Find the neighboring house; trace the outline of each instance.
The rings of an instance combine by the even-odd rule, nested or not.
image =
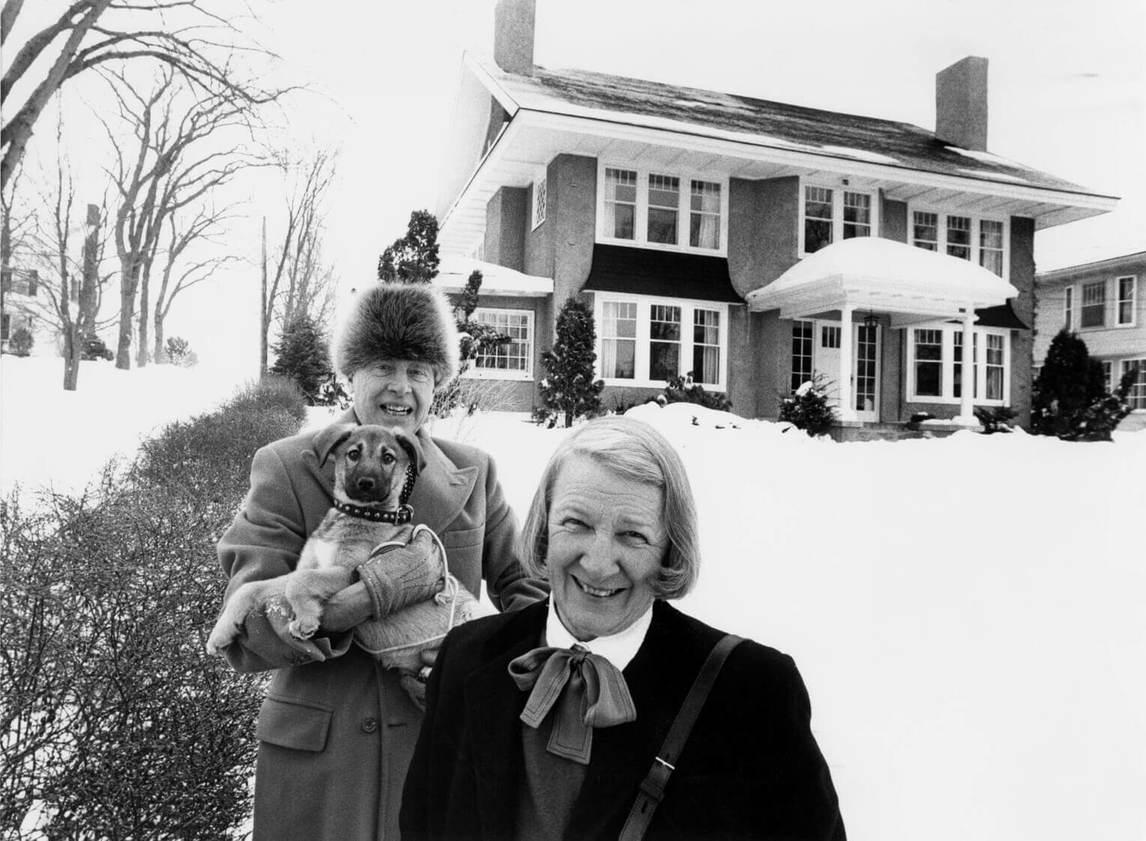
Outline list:
[[[1129,401],[1134,413],[1121,424],[1120,429],[1146,429],[1146,306],[1143,283],[1146,278],[1146,251],[1045,272],[1036,276],[1035,340],[1033,357],[1036,370],[1043,365],[1052,338],[1062,329],[1073,331],[1086,343],[1090,355],[1102,361],[1107,391],[1115,389],[1125,372],[1132,369],[1137,371],[1136,381],[1129,394]]]
[[[439,206],[441,252],[456,268],[438,284],[458,290],[468,274],[466,258],[503,268],[505,276],[483,283],[480,317],[514,332],[513,344],[481,364],[480,376],[507,378],[511,408],[528,410],[536,400],[541,354],[553,341],[556,313],[570,296],[584,296],[596,316],[598,375],[605,380],[605,406],[634,402],[660,390],[669,376],[688,374],[710,391],[726,392],[740,415],[775,418],[779,397],[820,371],[832,382],[845,425],[904,423],[919,411],[971,425],[974,405],[1011,406],[1025,422],[1030,404],[1035,230],[1111,211],[1118,201],[986,152],[986,59],[967,58],[937,75],[937,129],[579,70],[552,70],[533,66],[533,0],[501,0],[496,9],[494,64],[465,57]]]
[[[0,277],[0,338],[0,350],[7,351],[10,337],[18,330],[25,329],[32,334],[34,342],[31,353],[44,354],[43,344],[55,338],[45,330],[36,315],[37,303],[44,292],[36,270],[5,269]]]

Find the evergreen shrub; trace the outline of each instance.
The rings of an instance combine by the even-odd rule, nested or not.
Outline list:
[[[552,348],[543,354],[542,359],[545,375],[539,385],[542,405],[535,410],[534,419],[552,426],[562,420],[565,427],[571,426],[574,419],[594,416],[600,412],[603,381],[593,379],[595,359],[595,330],[592,313],[587,304],[575,298],[569,298],[559,312],[556,327],[556,338]]]
[[[309,405],[316,405],[322,387],[333,375],[328,343],[315,320],[305,313],[295,317],[284,329],[279,341],[273,348],[278,357],[269,372],[289,377],[297,384]]]
[[[706,392],[702,386],[692,380],[692,371],[685,377],[678,376],[670,378],[663,392],[666,403],[685,402],[701,405],[707,408],[723,411],[731,411],[732,404],[725,394]]]
[[[25,357],[29,355],[34,344],[34,337],[30,330],[22,326],[15,329],[10,335],[8,342],[8,349],[14,355],[21,357]]]
[[[805,382],[793,392],[780,395],[779,420],[789,422],[803,430],[811,437],[827,433],[836,421],[835,412],[828,400],[827,389],[830,384],[821,374],[815,373],[811,380]]]

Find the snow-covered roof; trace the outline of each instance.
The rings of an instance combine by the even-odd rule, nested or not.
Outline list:
[[[439,266],[439,274],[433,279],[433,285],[447,292],[456,293],[463,290],[472,272],[477,270],[482,272],[483,279],[480,294],[508,296],[543,297],[553,293],[553,279],[525,274],[516,270],[495,264],[455,255],[442,255]]]
[[[836,242],[806,257],[768,285],[749,293],[746,300],[751,310],[781,309],[781,317],[802,317],[839,308],[846,303],[858,308],[924,318],[945,318],[958,316],[960,309],[999,306],[1019,293],[1015,287],[986,269],[965,260],[882,238],[864,237]]]

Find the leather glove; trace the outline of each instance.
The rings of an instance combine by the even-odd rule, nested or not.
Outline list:
[[[426,682],[418,676],[405,672],[401,672],[399,680],[400,684],[415,705],[421,712],[425,712],[426,708]]]
[[[432,533],[429,529],[419,528],[406,546],[384,546],[358,567],[358,572],[369,593],[373,607],[372,619],[381,619],[406,606],[432,598],[444,587],[444,565]]]
[[[311,662],[321,662],[341,655],[347,650],[352,640],[351,635],[347,634],[342,637],[317,637],[301,640],[292,635],[288,626],[291,616],[288,609],[277,609],[273,606],[265,609],[261,606],[249,613],[244,623],[245,633],[242,645],[273,666],[290,664],[299,665]]]

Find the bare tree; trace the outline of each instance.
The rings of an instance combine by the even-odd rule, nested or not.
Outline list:
[[[273,100],[278,94],[265,92],[243,78],[233,63],[238,54],[268,55],[248,44],[227,15],[211,10],[209,0],[69,0],[56,20],[15,44],[8,41],[25,0],[5,0],[0,11],[0,46],[10,59],[0,80],[0,97],[9,108],[1,130],[3,155],[0,165],[0,188],[6,186],[33,132],[36,123],[53,95],[68,81],[96,69],[141,60],[160,62],[207,96],[224,93],[230,99],[252,105]],[[33,66],[42,67],[55,49],[55,56],[39,76],[28,76]],[[15,101],[9,99],[17,85],[30,91]]]
[[[117,97],[121,117],[131,129],[133,149],[124,150],[126,145],[105,121],[105,129],[115,151],[115,162],[109,173],[120,195],[115,221],[115,242],[121,266],[119,333],[115,365],[126,370],[131,365],[130,352],[137,294],[140,307],[136,364],[146,365],[149,351],[148,329],[150,270],[160,244],[162,228],[170,217],[201,202],[207,195],[228,183],[240,170],[257,162],[250,156],[222,139],[230,129],[250,131],[248,105],[223,93],[187,103],[170,72],[165,72],[149,94],[142,94],[122,73],[115,76],[112,88]]]
[[[182,292],[208,279],[222,266],[238,258],[231,254],[215,255],[192,261],[185,259],[189,248],[198,243],[218,244],[217,235],[221,226],[232,218],[225,210],[201,208],[189,223],[182,225],[179,217],[173,215],[168,218],[167,228],[169,232],[168,246],[165,250],[160,284],[156,297],[153,316],[154,330],[154,348],[153,357],[156,362],[166,361],[165,336],[165,323],[176,297]]]
[[[322,238],[326,208],[325,201],[336,172],[336,154],[320,149],[305,161],[295,162],[282,152],[275,155],[286,185],[286,222],[276,248],[275,267],[264,284],[266,290],[262,301],[260,370],[263,374],[267,371],[269,332],[276,322],[281,330],[299,314],[306,313],[321,325],[328,319],[333,306],[334,280],[333,269],[322,260]]]

